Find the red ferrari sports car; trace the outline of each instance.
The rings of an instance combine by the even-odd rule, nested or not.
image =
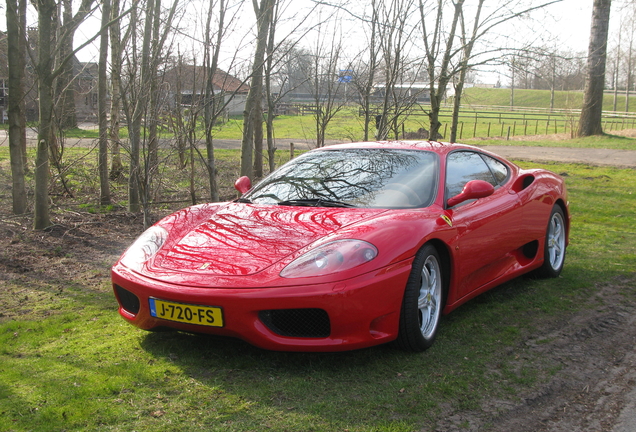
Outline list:
[[[393,341],[404,350],[421,351],[432,345],[442,316],[475,296],[503,282],[532,271],[546,277],[557,277],[563,269],[570,221],[566,188],[561,177],[542,169],[525,170],[493,154],[471,146],[434,142],[397,141],[338,145],[312,150],[286,164],[253,187],[246,177],[237,180],[236,187],[243,195],[232,202],[196,205],[167,216],[142,234],[114,265],[111,278],[122,318],[145,330],[170,329],[235,337],[265,349],[292,351],[334,351],[355,349]]]

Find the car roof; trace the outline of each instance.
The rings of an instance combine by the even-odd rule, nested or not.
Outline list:
[[[398,140],[394,141],[359,142],[356,143],[338,144],[321,148],[325,150],[348,149],[359,149],[364,148],[373,149],[377,148],[392,149],[399,149],[418,150],[431,151],[440,154],[445,154],[451,151],[460,149],[481,150],[476,147],[462,144],[451,143],[432,141],[421,141]]]

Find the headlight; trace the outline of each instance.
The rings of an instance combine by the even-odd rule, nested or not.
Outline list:
[[[375,246],[367,242],[359,240],[339,240],[321,246],[301,256],[285,267],[280,274],[281,277],[290,278],[294,278],[316,276],[321,276],[348,270],[372,260],[377,256],[378,252]]]
[[[167,230],[159,226],[152,226],[139,237],[135,241],[124,254],[120,261],[125,266],[134,270],[140,270],[143,264],[157,252],[166,240],[168,236]]]

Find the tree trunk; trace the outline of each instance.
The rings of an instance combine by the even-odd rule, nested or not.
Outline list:
[[[370,135],[369,130],[372,122],[371,101],[371,93],[373,89],[377,64],[378,51],[376,47],[377,43],[377,27],[379,26],[378,13],[376,2],[376,0],[372,0],[371,3],[372,12],[371,25],[371,38],[369,46],[369,73],[364,88],[363,97],[364,123],[364,135],[363,139],[365,142],[369,140]]]
[[[38,0],[38,62],[37,67],[40,123],[39,121],[35,176],[34,229],[44,229],[51,225],[50,221],[48,196],[49,176],[49,146],[52,138],[53,93],[53,80],[51,58],[52,19],[56,8],[55,2],[51,0]]]
[[[24,172],[24,145],[26,140],[24,124],[25,113],[23,104],[24,96],[25,44],[23,38],[25,29],[20,29],[20,17],[24,10],[20,9],[17,0],[7,0],[7,23],[9,83],[8,106],[9,136],[10,157],[12,176],[12,193],[13,205],[12,209],[14,214],[25,214],[27,207],[27,199]]]
[[[100,205],[107,205],[111,203],[109,184],[108,159],[108,129],[107,112],[108,108],[107,103],[107,80],[108,37],[109,38],[107,25],[110,18],[110,0],[102,0],[102,33],[100,39],[100,47],[98,69],[98,110],[99,144],[98,168],[100,183]]]
[[[267,66],[265,70],[265,90],[267,103],[266,132],[268,161],[269,173],[273,172],[275,168],[275,153],[276,149],[274,139],[274,123],[276,105],[281,96],[279,94],[276,100],[272,95],[271,86],[271,75],[273,64],[273,58],[274,50],[276,25],[278,21],[278,4],[276,4],[270,25],[267,48]]]
[[[154,2],[150,0],[147,3],[145,20],[144,35],[142,43],[140,80],[140,84],[134,107],[131,123],[129,127],[130,155],[130,169],[128,191],[128,210],[135,213],[140,211],[140,192],[142,179],[141,172],[140,156],[141,148],[141,128],[144,115],[146,113],[147,95],[146,79],[148,78],[150,65],[150,46],[152,35],[152,30],[154,7]]]
[[[224,0],[220,0],[219,5],[219,12],[218,19],[219,25],[214,52],[211,52],[212,41],[210,40],[211,30],[211,20],[213,16],[213,3],[210,3],[206,25],[206,38],[204,63],[206,67],[206,81],[204,108],[205,137],[206,145],[206,159],[210,192],[210,198],[213,203],[219,201],[219,196],[213,138],[212,133],[212,128],[216,119],[221,112],[220,108],[223,104],[218,102],[217,97],[214,93],[213,82],[213,77],[217,70],[219,55],[223,38],[225,22],[226,5]],[[220,97],[224,97],[222,92]]]
[[[625,112],[629,112],[629,99],[633,76],[632,72],[633,54],[633,36],[630,41],[628,52],[627,69],[627,76],[625,96]]]
[[[55,97],[59,122],[59,126],[64,130],[77,128],[77,120],[75,102],[76,84],[74,78],[74,66],[72,61],[66,61],[62,66],[62,71],[56,79],[55,92]],[[62,0],[63,12],[63,26],[69,26],[70,31],[68,35],[59,39],[60,49],[57,54],[58,61],[58,65],[61,65],[65,58],[69,56],[73,50],[73,40],[75,31],[70,25],[73,18],[72,9],[72,0]]]
[[[154,11],[152,37],[153,42],[152,51],[152,65],[148,70],[148,78],[143,81],[149,83],[149,114],[147,119],[148,129],[148,166],[145,168],[151,173],[157,172],[158,164],[158,143],[157,130],[158,126],[159,98],[157,69],[162,47],[157,43],[160,39],[159,30],[160,32],[161,6],[161,0],[155,0]],[[148,180],[150,184],[150,177]]]
[[[117,21],[109,28],[110,36],[111,62],[111,96],[110,119],[111,166],[110,171],[110,179],[116,179],[120,177],[124,169],[120,152],[120,137],[119,133],[120,125],[121,93],[121,83],[122,63],[121,58],[122,52],[121,29],[119,21]],[[120,0],[112,0],[111,9],[111,20],[119,15],[119,8]]]
[[[583,105],[579,122],[578,136],[582,137],[602,134],[602,111],[606,58],[606,53],[609,23],[611,0],[594,0],[592,22],[587,67],[587,73]]]
[[[514,56],[513,56],[511,68],[511,75],[510,96],[510,103],[509,101],[510,108],[514,108],[514,92],[516,84],[516,69],[515,60]]]

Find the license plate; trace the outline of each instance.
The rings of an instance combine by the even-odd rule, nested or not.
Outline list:
[[[218,307],[205,306],[186,304],[171,302],[153,298],[149,298],[150,310],[150,314],[154,317],[177,322],[199,325],[221,327],[223,326],[223,318],[222,309]]]

